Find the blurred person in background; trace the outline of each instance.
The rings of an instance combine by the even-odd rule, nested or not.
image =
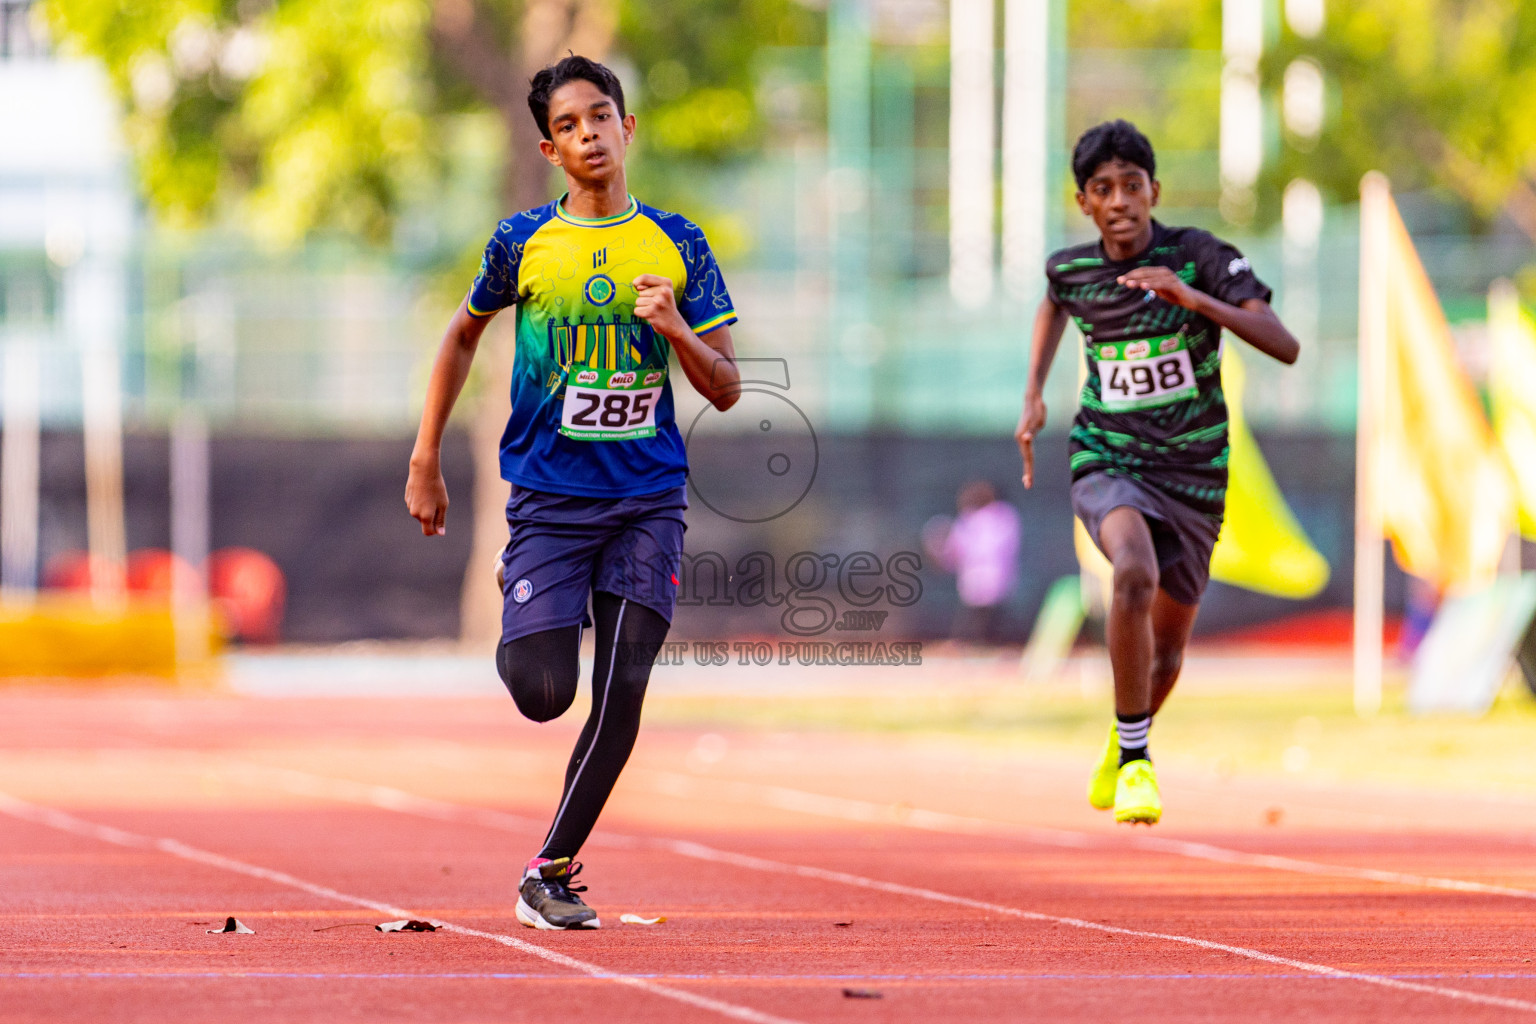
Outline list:
[[[976,479],[963,485],[957,495],[957,518],[935,517],[924,529],[924,544],[930,556],[946,571],[954,574],[961,606],[951,631],[954,640],[970,644],[997,644],[1004,638],[1005,605],[1017,587],[1020,537],[1020,516],[1013,506],[999,499],[991,483]]]
[[[479,273],[448,327],[433,367],[405,494],[408,510],[428,536],[445,534],[448,497],[440,466],[441,436],[486,326],[499,310],[516,305],[516,352],[511,384],[512,412],[501,442],[501,474],[511,485],[507,513],[510,537],[496,570],[505,600],[497,669],[523,715],[540,723],[567,711],[577,692],[582,631],[596,624],[592,708],[568,764],[561,796],[543,847],[522,869],[516,913],[523,925],[549,930],[598,928],[600,919],[571,883],[581,866],[575,862],[633,748],[651,667],[671,625],[685,525],[687,459],[674,414],[668,366],[673,353],[691,385],[722,412],[735,404],[741,389],[729,326],[737,316],[703,231],[685,218],[638,203],[626,190],[625,157],[636,130],[617,77],[600,63],[574,54],[535,74],[528,100],[548,163],[563,169],[568,191],[561,199],[501,220],[486,248]]]
[[[1096,225],[1100,238],[1053,253],[1045,265],[1048,287],[1034,320],[1029,374],[1017,436],[1027,489],[1034,481],[1034,440],[1046,422],[1043,386],[1070,315],[1084,336],[1087,372],[1070,438],[1073,511],[1114,569],[1106,630],[1115,688],[1115,723],[1087,791],[1092,807],[1113,810],[1117,822],[1154,824],[1163,807],[1147,746],[1151,720],[1173,688],[1209,575],[1210,558],[1224,518],[1228,463],[1227,411],[1221,387],[1220,345],[1223,327],[1281,363],[1295,363],[1300,346],[1268,305],[1272,294],[1237,248],[1200,229],[1164,226],[1150,216],[1160,194],[1152,145],[1134,125],[1120,119],[1090,128],[1077,141],[1071,160],[1079,207]]]

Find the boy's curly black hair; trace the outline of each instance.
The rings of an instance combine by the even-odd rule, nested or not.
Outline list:
[[[1088,180],[1101,165],[1118,158],[1145,170],[1150,178],[1156,179],[1155,158],[1151,142],[1131,123],[1122,118],[1098,124],[1084,132],[1077,141],[1072,156],[1072,167],[1078,190],[1082,191]]]
[[[604,65],[587,57],[572,54],[537,72],[531,80],[528,105],[544,139],[552,139],[549,123],[549,105],[551,94],[562,86],[576,80],[584,80],[593,84],[615,103],[621,120],[626,114],[623,89],[616,75]]]

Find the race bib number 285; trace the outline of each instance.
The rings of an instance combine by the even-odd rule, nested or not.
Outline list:
[[[596,441],[631,440],[656,436],[655,413],[663,391],[665,371],[606,370],[572,367],[567,381],[560,433],[575,440]]]
[[[1196,396],[1198,391],[1191,358],[1183,334],[1177,334],[1164,337],[1093,345],[1098,364],[1101,400],[1108,411],[1122,412],[1153,408]]]

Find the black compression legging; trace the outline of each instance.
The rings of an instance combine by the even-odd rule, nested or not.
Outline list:
[[[596,640],[592,707],[568,765],[560,804],[539,857],[574,857],[590,833],[633,748],[640,723],[642,704],[651,668],[670,625],[657,611],[607,592],[597,592],[592,595]],[[537,722],[552,721],[572,705],[579,681],[580,625],[536,633],[501,644],[497,654],[498,671],[522,713]]]

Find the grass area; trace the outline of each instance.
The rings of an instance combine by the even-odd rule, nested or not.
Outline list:
[[[1410,715],[1401,690],[1389,690],[1382,713],[1365,720],[1355,714],[1349,692],[1338,688],[1291,687],[1241,691],[1176,693],[1155,723],[1152,746],[1160,761],[1200,767],[1221,775],[1283,776],[1310,782],[1347,781],[1536,797],[1536,699],[1520,684],[1506,687],[1490,712],[1483,717]],[[909,735],[991,749],[1070,750],[1090,757],[1103,741],[1110,714],[1109,695],[1086,696],[1076,689],[1017,687],[980,692],[804,696],[657,696],[646,703],[648,723],[761,730],[834,731]]]

